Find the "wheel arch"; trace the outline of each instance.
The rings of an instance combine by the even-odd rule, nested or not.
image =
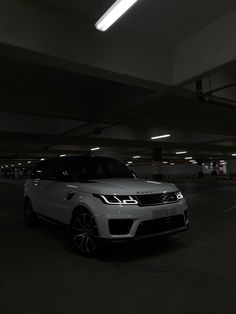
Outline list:
[[[70,223],[76,213],[77,212],[82,209],[86,210],[96,219],[95,215],[94,214],[90,208],[84,204],[80,204],[76,206],[72,211],[71,217],[70,219]]]
[[[74,217],[75,213],[81,209],[85,209],[86,210],[92,215],[96,222],[97,227],[99,231],[99,234],[101,234],[100,225],[99,225],[97,217],[91,209],[90,207],[83,203],[79,204],[73,209],[70,220],[70,225],[72,221],[72,220]]]

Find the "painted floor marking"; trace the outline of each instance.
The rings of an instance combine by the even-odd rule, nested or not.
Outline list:
[[[224,212],[227,213],[235,209],[236,209],[236,205],[233,206],[225,210]]]
[[[227,188],[225,187],[217,189],[213,190],[210,190],[206,191],[193,194],[189,195],[184,196],[187,198],[190,198],[196,196],[207,194],[211,193],[225,189]]]

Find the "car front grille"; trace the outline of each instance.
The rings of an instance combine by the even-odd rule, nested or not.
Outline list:
[[[178,215],[174,216],[145,221],[140,223],[136,232],[136,236],[143,236],[161,233],[164,232],[169,231],[183,227],[185,227],[185,220],[183,215]]]
[[[164,204],[176,202],[178,201],[177,197],[176,192],[169,192],[167,193],[150,194],[142,195],[136,195],[136,197],[139,202],[140,206],[148,206]]]

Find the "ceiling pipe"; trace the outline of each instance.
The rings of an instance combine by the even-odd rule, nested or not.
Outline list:
[[[217,105],[228,108],[235,108],[236,110],[236,101],[233,101],[223,98],[212,95],[208,96],[205,96],[205,97],[204,101],[208,103]]]
[[[236,108],[236,101],[234,101],[220,97],[213,95],[214,93],[222,91],[236,86],[236,83],[228,84],[218,88],[212,90],[212,88],[210,91],[203,93],[202,80],[198,80],[200,81],[196,81],[196,95],[199,101],[208,103],[216,105],[223,107],[230,108]]]

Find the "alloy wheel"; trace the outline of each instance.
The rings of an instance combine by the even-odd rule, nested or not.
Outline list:
[[[73,244],[76,249],[80,252],[86,255],[92,255],[97,249],[100,243],[99,233],[97,225],[95,220],[91,213],[86,210],[82,210],[77,212],[72,220],[71,227],[71,235]]]

